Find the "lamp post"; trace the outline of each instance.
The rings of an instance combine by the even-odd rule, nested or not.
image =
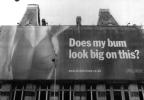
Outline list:
[[[53,58],[52,61],[54,64],[54,99],[56,95],[56,58]]]

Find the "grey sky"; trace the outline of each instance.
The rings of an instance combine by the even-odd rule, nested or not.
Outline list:
[[[108,8],[114,17],[118,22],[119,24],[124,25],[125,25],[130,22],[132,24],[144,25],[144,8],[143,3],[144,5],[144,0],[21,0],[18,2],[13,1],[15,0],[2,0],[0,4],[0,10],[1,14],[0,19],[0,25],[16,25],[21,19],[26,9],[27,4],[33,4],[31,3],[38,4],[39,4],[41,13],[41,18],[45,18],[48,22],[50,24],[67,24],[65,25],[71,24],[75,24],[75,20],[76,16],[82,16],[82,24],[96,25],[97,24],[98,16],[98,12],[100,8]]]

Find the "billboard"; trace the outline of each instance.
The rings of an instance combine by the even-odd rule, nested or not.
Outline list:
[[[44,79],[49,80],[54,79],[54,74],[58,80],[65,79],[75,80],[80,79],[85,80],[89,79],[100,80],[135,80],[144,79],[144,34],[140,28],[133,26],[120,26],[114,27],[110,26],[106,27],[96,26],[83,26],[79,27],[75,26],[57,26],[51,25],[53,26],[3,26],[0,28],[1,32],[0,37],[0,79],[33,79],[31,80],[40,79]]]

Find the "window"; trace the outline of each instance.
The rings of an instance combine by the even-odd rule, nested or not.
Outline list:
[[[105,97],[106,96],[106,92],[101,92],[103,91],[99,92],[98,93],[98,97]]]

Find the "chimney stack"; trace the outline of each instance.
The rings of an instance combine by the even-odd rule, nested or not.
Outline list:
[[[77,26],[81,26],[81,16],[77,16],[76,19],[76,24]]]

